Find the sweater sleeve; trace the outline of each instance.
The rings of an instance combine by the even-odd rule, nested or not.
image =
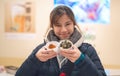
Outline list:
[[[89,45],[85,51],[83,52],[84,54],[84,60],[83,60],[76,64],[75,65],[77,68],[79,73],[76,74],[79,74],[75,76],[106,76],[104,69],[101,63],[100,59],[97,54],[95,49],[89,44],[86,45]]]
[[[38,65],[40,68],[40,65],[41,67],[43,62],[39,61],[36,57],[35,55],[38,50],[43,46],[41,45],[39,46],[33,50],[32,54],[27,58],[19,68],[16,73],[15,76],[36,76],[38,68]]]

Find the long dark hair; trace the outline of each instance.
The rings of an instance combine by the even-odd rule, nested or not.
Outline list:
[[[63,5],[59,5],[57,6],[51,11],[50,16],[50,23],[46,33],[45,32],[45,37],[50,29],[51,28],[53,28],[53,25],[56,24],[60,17],[64,15],[65,13],[73,22],[73,23],[75,26],[76,27],[80,30],[78,31],[81,31],[79,27],[76,22],[74,14],[72,10],[69,6]]]
[[[55,25],[56,23],[62,15],[66,14],[73,22],[74,25],[78,25],[76,23],[75,17],[71,9],[70,8],[70,7],[63,5],[59,5],[57,6],[51,11],[50,16],[50,27],[53,27],[54,23]]]

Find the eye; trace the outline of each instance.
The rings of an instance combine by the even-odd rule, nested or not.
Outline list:
[[[58,24],[55,24],[56,27],[60,27],[62,25]]]
[[[68,25],[70,25],[70,23],[65,24]]]
[[[66,26],[71,25],[71,23],[66,23]]]

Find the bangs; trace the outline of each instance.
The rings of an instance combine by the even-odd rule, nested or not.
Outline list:
[[[57,24],[58,20],[65,14],[66,14],[65,10],[64,12],[59,11],[61,12],[56,12],[56,13],[52,15],[50,21],[51,19],[51,26],[53,26],[53,24]]]

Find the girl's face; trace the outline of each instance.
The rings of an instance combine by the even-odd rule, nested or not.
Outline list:
[[[74,25],[72,20],[65,14],[64,15],[60,17],[56,24],[53,25],[53,29],[56,36],[60,38],[61,40],[64,39],[68,39],[70,37],[74,30]]]

